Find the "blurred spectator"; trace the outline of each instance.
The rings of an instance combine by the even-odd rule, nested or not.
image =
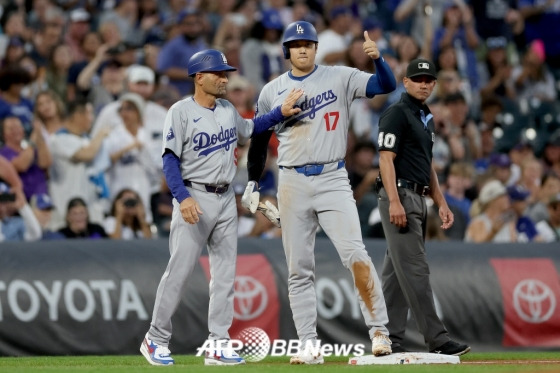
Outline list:
[[[159,53],[157,69],[159,73],[168,77],[171,85],[177,89],[182,96],[193,93],[193,86],[192,79],[188,78],[187,63],[191,56],[197,52],[209,48],[203,37],[203,28],[201,20],[201,14],[195,10],[185,10],[179,14],[177,21],[180,26],[181,34],[166,42]]]
[[[421,0],[401,0],[394,14],[394,18],[397,23],[405,22],[407,19],[411,20],[412,24],[411,28],[405,28],[404,30],[407,34],[412,35],[416,38],[417,43],[421,44],[425,37],[425,23],[424,19],[436,29],[442,25],[444,6],[450,2],[447,0],[433,0],[429,1]],[[462,3],[462,0],[457,0]]]
[[[31,79],[29,73],[21,67],[12,66],[3,68],[0,72],[0,120],[10,116],[15,116],[19,118],[24,128],[27,137],[32,131],[32,121],[33,103],[29,100],[23,97],[21,93],[25,85],[30,83]]]
[[[489,166],[487,172],[488,175],[491,175],[498,180],[504,185],[508,185],[508,181],[510,178],[512,173],[511,169],[512,163],[508,155],[501,153],[495,153],[489,156]]]
[[[241,70],[244,77],[248,79],[257,92],[261,91],[263,86],[270,81],[284,72],[286,68],[280,40],[284,26],[277,11],[272,9],[263,12],[261,20],[256,22],[251,29],[249,38],[244,41],[240,52],[241,64]]]
[[[254,101],[253,99],[255,90],[247,79],[238,74],[229,77],[227,86],[226,95],[227,100],[233,104],[241,116],[246,119],[253,119],[255,112]]]
[[[542,238],[544,242],[555,242],[560,241],[560,193],[550,197],[547,205],[548,213],[548,218],[541,221],[537,223],[536,227],[539,234]]]
[[[425,240],[436,241],[444,241],[449,240],[449,234],[441,228],[441,220],[439,216],[436,208],[432,206],[427,207],[426,231]],[[457,218],[454,222],[453,227],[457,226]],[[457,238],[461,240],[463,238]]]
[[[46,66],[39,67],[36,62],[30,56],[26,54],[18,61],[18,66],[22,68],[27,71],[30,77],[30,83],[24,86],[21,92],[21,96],[28,99],[32,102],[36,99],[37,94],[44,90],[48,89],[46,78]]]
[[[29,200],[33,194],[41,194],[48,193],[47,176],[47,171],[52,163],[52,159],[51,154],[45,139],[42,133],[42,127],[40,121],[34,121],[34,128],[28,141],[25,137],[24,130],[20,120],[16,117],[8,117],[3,119],[0,133],[4,145],[0,149],[0,155],[11,161],[23,183],[23,189],[26,199]]]
[[[18,175],[16,170],[9,160],[0,155],[0,182],[3,181],[13,190],[23,190],[22,182]]]
[[[71,49],[65,44],[60,44],[53,49],[46,70],[46,82],[48,87],[54,91],[61,97],[67,97],[66,89],[67,85],[69,69],[72,63]]]
[[[444,103],[447,110],[447,115],[443,122],[443,135],[446,139],[450,147],[452,158],[455,161],[466,161],[473,162],[481,157],[480,133],[476,124],[469,116],[469,108],[463,95],[457,92],[449,95],[444,98]]]
[[[560,129],[558,129],[546,140],[543,152],[543,159],[546,172],[553,172],[557,175],[560,175]]]
[[[530,192],[528,200],[529,203],[532,203],[539,199],[539,197],[541,186],[541,182],[543,175],[543,167],[540,161],[533,157],[525,157],[521,162],[520,167],[520,177],[516,184],[523,187]]]
[[[524,32],[524,20],[521,14],[517,9],[517,0],[495,0],[491,1],[481,0],[469,0],[469,3],[473,10],[473,14],[476,21],[476,26],[477,32],[481,38],[486,39],[490,37],[507,37],[508,41],[519,37]]]
[[[521,178],[522,169],[522,165],[525,161],[536,158],[532,146],[529,142],[525,141],[521,141],[512,147],[509,152],[509,156],[511,161],[511,174],[509,179],[505,185],[507,186],[515,184],[519,182]],[[540,179],[540,176],[537,178]]]
[[[0,51],[2,56],[6,53],[4,48],[8,45],[10,41],[18,39],[22,41],[22,45],[31,38],[31,31],[26,27],[24,13],[16,10],[11,10],[7,7],[3,9],[3,13],[0,18],[0,26],[2,30],[2,34],[0,34],[0,45],[3,47]]]
[[[442,48],[449,47],[454,48],[457,60],[457,65],[458,71],[462,77],[467,77],[472,88],[477,90],[478,86],[478,75],[476,69],[476,59],[475,50],[478,46],[479,42],[479,38],[475,28],[472,13],[469,7],[461,0],[448,1],[444,6],[442,27],[435,29],[432,52],[434,56],[438,56]]]
[[[143,101],[143,106],[141,118],[141,123],[142,141],[145,147],[145,151],[149,153],[150,159],[149,163],[144,166],[154,171],[150,173],[150,193],[153,195],[160,192],[160,180],[163,175],[162,170],[162,159],[161,153],[163,125],[168,110],[150,99],[154,93],[155,81],[155,72],[148,67],[139,65],[133,65],[127,68],[126,88],[127,92],[139,95]],[[122,116],[119,110],[122,104],[120,100],[116,100],[105,105],[97,117],[92,130],[92,135],[94,135],[104,127],[118,128],[124,125]],[[152,213],[152,206],[145,201],[147,207]]]
[[[474,181],[474,168],[471,163],[463,162],[455,162],[450,167],[445,186],[444,197],[455,217],[454,223],[452,227],[444,232],[445,236],[457,240],[463,240],[466,229],[470,221],[471,200],[466,195],[466,191],[473,187]]]
[[[91,104],[83,101],[78,101],[68,105],[68,115],[63,128],[56,132],[50,139],[50,146],[53,158],[53,162],[49,174],[49,192],[58,213],[53,217],[54,224],[61,224],[66,214],[66,210],[69,200],[75,197],[80,197],[89,205],[92,221],[102,222],[102,215],[103,207],[100,203],[96,186],[89,178],[96,175],[92,169],[92,162],[107,154],[102,149],[103,141],[110,132],[109,128],[99,131],[91,140],[87,135],[90,130],[93,117],[93,109]]]
[[[527,216],[537,223],[543,220],[547,220],[549,217],[548,213],[549,213],[547,206],[551,198],[560,192],[560,177],[553,173],[544,174],[544,175],[540,181],[540,189],[538,193],[537,200],[530,202],[526,212]]]
[[[145,102],[140,95],[129,92],[120,97],[118,113],[122,120],[123,125],[116,126],[107,139],[107,150],[111,159],[111,165],[107,172],[109,189],[111,198],[115,199],[118,193],[125,188],[133,190],[139,195],[143,205],[147,207],[146,214],[146,220],[150,223],[152,222],[151,197],[152,193],[151,186],[153,180],[160,180],[159,172],[154,163],[149,144],[149,134],[142,124],[145,107]],[[104,127],[98,133],[102,132],[108,127]],[[159,191],[160,185],[155,184]]]
[[[36,99],[34,110],[34,118],[42,123],[42,134],[45,139],[49,139],[51,135],[52,135],[62,128],[65,115],[65,106],[60,97],[52,90],[46,90],[39,93]],[[47,145],[51,146],[48,142]]]
[[[122,43],[123,37],[120,32],[118,26],[113,22],[107,20],[99,23],[98,32],[100,36],[102,44],[105,44],[112,48],[116,47]]]
[[[474,162],[475,169],[477,174],[480,174],[488,170],[490,157],[495,151],[495,146],[494,129],[500,127],[500,125],[497,121],[497,116],[503,111],[503,106],[500,100],[495,96],[489,96],[482,99],[481,106],[480,121],[478,122],[478,126],[480,133],[481,155],[479,159]]]
[[[0,182],[0,242],[7,241],[35,241],[41,239],[41,228],[31,208],[27,202],[22,190],[10,188],[6,183]]]
[[[6,47],[5,54],[4,53],[1,65],[3,67],[16,65],[25,54],[24,43],[22,39],[16,36],[10,38]]]
[[[48,65],[48,61],[54,47],[60,44],[62,40],[65,23],[65,17],[60,8],[54,7],[50,7],[46,12],[46,19],[39,27],[38,31],[33,36],[32,45],[32,49],[29,54],[37,64],[39,68],[44,68]]]
[[[465,241],[478,243],[487,242],[502,243],[513,242],[517,242],[517,235],[514,221],[515,217],[512,211],[508,195],[506,189],[500,181],[496,180],[490,180],[482,187],[477,201],[480,205],[481,213],[473,217],[467,228],[465,236]]]
[[[66,210],[66,226],[57,231],[62,234],[65,238],[74,239],[74,238],[79,239],[83,238],[90,239],[96,239],[109,238],[102,226],[98,224],[89,221],[89,216],[88,207],[84,199],[77,197],[69,200],[65,210]]]
[[[69,47],[71,60],[73,62],[83,61],[86,57],[86,56],[82,48],[82,44],[85,36],[90,32],[90,15],[85,8],[75,8],[69,12],[69,19],[64,39],[64,43]]]
[[[152,233],[150,227],[146,220],[146,210],[139,195],[132,189],[125,188],[119,191],[114,197],[109,216],[104,221],[103,225],[106,232],[110,238],[128,240],[142,238],[152,238]]]
[[[30,201],[30,205],[37,220],[38,221],[42,231],[41,239],[43,240],[62,239],[66,237],[59,232],[51,230],[52,218],[52,213],[54,209],[51,198],[46,194],[36,194],[32,196]]]
[[[95,32],[90,32],[85,34],[81,42],[80,47],[83,53],[83,58],[74,62],[70,67],[68,72],[67,89],[66,88],[67,96],[64,98],[69,102],[73,101],[79,98],[85,98],[89,90],[89,86],[85,89],[78,89],[77,84],[78,78],[83,69],[94,59],[96,58],[97,52],[101,45],[101,38],[99,34]],[[106,48],[101,52],[106,52]],[[97,57],[101,59],[101,56]]]
[[[328,28],[318,34],[318,40],[321,47],[317,49],[316,58],[316,63],[326,65],[339,65],[343,63],[348,44],[353,36],[351,31],[353,27],[353,18],[351,9],[344,6],[335,6],[330,11],[328,15]]]
[[[528,190],[519,185],[514,185],[507,188],[507,191],[511,202],[512,210],[515,214],[515,220],[518,242],[540,241],[543,239],[539,236],[534,222],[528,217],[524,215],[525,211],[527,208],[528,204],[527,200],[530,194]]]
[[[511,74],[511,80],[514,84],[516,89],[518,99],[531,100],[535,98],[544,101],[554,101],[557,96],[554,77],[545,64],[545,52],[544,43],[540,40],[534,40],[527,49],[523,57],[521,66],[515,67]]]
[[[374,190],[376,179],[379,174],[379,169],[374,163],[377,153],[375,146],[370,140],[359,141],[354,145],[351,156],[352,158],[349,169],[348,176],[356,203],[362,229],[362,235],[365,237],[369,236],[369,232],[370,228],[368,224],[369,217],[372,210],[377,207],[377,196]]]
[[[164,18],[160,12],[159,5],[157,0],[139,0],[138,19],[138,24],[140,25],[140,29],[145,32],[143,43],[163,43],[165,40],[165,33],[163,29],[163,24]]]
[[[513,100],[516,94],[514,85],[511,79],[512,67],[508,59],[507,52],[507,39],[502,36],[497,36],[486,39],[486,53],[484,59],[478,62],[478,66],[479,84],[481,96],[486,97],[492,95]]]
[[[123,41],[129,42],[133,44],[140,45],[145,41],[145,35],[147,30],[155,25],[157,19],[153,17],[148,17],[139,23],[138,14],[138,0],[116,0],[114,8],[106,11],[100,16],[99,23],[101,24],[109,22],[114,23],[118,29]]]
[[[560,46],[557,41],[560,40],[560,27],[557,26],[560,24],[560,7],[557,0],[519,0],[518,5],[520,11],[525,20],[525,36],[528,42],[538,39],[543,40],[546,51],[546,62],[552,68],[557,70],[560,69]]]
[[[432,94],[428,100],[430,104],[437,102],[443,102],[446,96],[458,93],[461,93],[465,99],[466,103],[470,106],[473,99],[470,84],[464,82],[461,78],[457,70],[440,70],[437,75],[437,84]]]
[[[99,113],[104,106],[116,100],[125,88],[125,70],[120,62],[115,59],[111,59],[105,62],[101,65],[103,58],[105,46],[100,46],[98,51],[100,58],[92,60],[82,71],[78,77],[77,83],[80,90],[90,90],[86,100],[92,103],[95,113]],[[100,71],[99,76],[94,75],[99,68]]]

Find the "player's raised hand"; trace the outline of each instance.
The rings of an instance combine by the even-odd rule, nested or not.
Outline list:
[[[363,49],[366,54],[371,58],[373,59],[377,59],[380,57],[380,53],[376,44],[373,40],[370,39],[369,35],[367,30],[365,31],[364,32],[364,36],[365,40],[363,44]]]
[[[304,92],[302,88],[296,89],[294,88],[288,95],[285,99],[281,107],[282,116],[287,117],[298,113],[302,111],[299,107],[293,108],[299,98],[303,95]]]
[[[180,210],[184,221],[190,224],[196,224],[199,220],[199,215],[202,215],[203,213],[197,201],[192,197],[188,197],[180,203]]]

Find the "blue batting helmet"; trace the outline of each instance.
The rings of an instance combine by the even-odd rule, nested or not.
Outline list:
[[[314,27],[311,23],[304,21],[297,21],[292,23],[287,26],[284,32],[282,41],[284,56],[288,60],[290,57],[289,49],[286,44],[292,41],[301,40],[305,40],[314,42],[318,43],[317,33]]]
[[[224,54],[217,50],[212,49],[208,49],[195,53],[189,60],[187,64],[187,68],[189,76],[193,77],[196,73],[203,72],[233,71],[237,70],[235,67],[228,65],[227,60]]]

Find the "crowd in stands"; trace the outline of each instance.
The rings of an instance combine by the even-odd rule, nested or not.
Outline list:
[[[0,241],[77,238],[127,239],[165,237],[169,231],[172,197],[162,175],[162,130],[166,112],[173,103],[194,92],[186,67],[190,56],[206,48],[220,49],[237,71],[230,74],[227,96],[244,118],[253,118],[257,96],[266,83],[289,69],[289,62],[283,58],[281,39],[283,27],[296,20],[313,22],[319,34],[318,63],[349,66],[374,73],[374,63],[362,52],[363,30],[367,30],[396,76],[398,84],[394,93],[355,101],[351,108],[351,129],[346,163],[360,216],[364,237],[383,238],[374,186],[377,173],[377,127],[380,114],[404,93],[402,81],[408,63],[417,56],[433,60],[438,68],[437,86],[428,102],[435,119],[434,162],[446,198],[456,218],[454,227],[442,232],[436,212],[428,211],[427,239],[478,242],[560,242],[560,0],[380,0],[376,1],[334,0],[13,0],[0,3]],[[280,237],[281,231],[259,214],[250,215],[239,206],[239,236]],[[275,203],[277,174],[275,141],[273,136],[263,177],[260,181],[261,195]],[[239,172],[232,187],[240,199],[247,181],[246,160],[247,146],[239,147]]]

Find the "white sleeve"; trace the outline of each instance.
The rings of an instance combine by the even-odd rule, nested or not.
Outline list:
[[[35,241],[41,239],[42,235],[42,229],[39,222],[35,216],[30,206],[26,203],[22,208],[18,210],[18,211],[24,222],[25,227],[24,240],[27,241]]]

